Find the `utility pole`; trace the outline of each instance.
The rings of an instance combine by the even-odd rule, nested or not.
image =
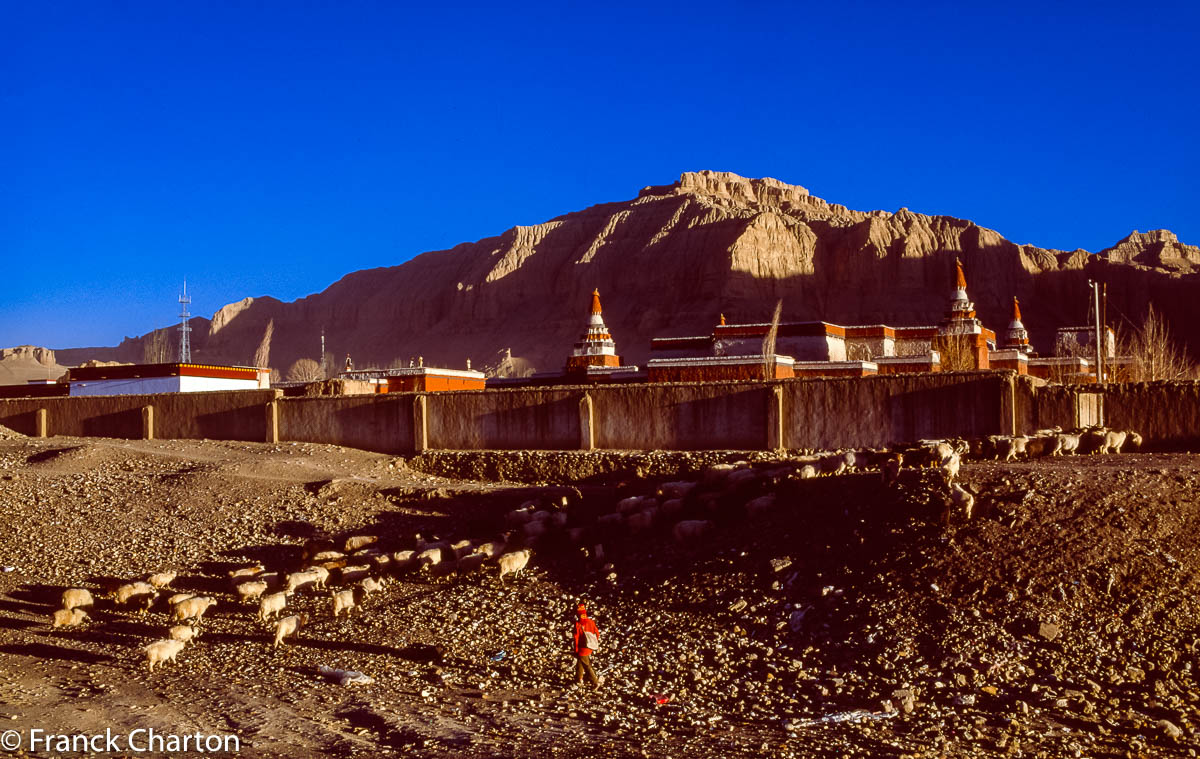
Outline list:
[[[1109,332],[1107,325],[1107,282],[1101,283],[1101,305],[1100,309],[1101,315],[1101,331],[1103,339],[1103,351],[1102,356],[1105,363],[1107,363],[1108,343],[1107,341]]]
[[[180,316],[181,322],[179,329],[180,335],[179,363],[191,363],[190,337],[191,328],[189,322],[190,315],[188,309],[191,299],[187,294],[186,289],[186,280],[184,280],[183,289],[178,301],[181,308]]]
[[[1100,306],[1101,283],[1090,279],[1089,284],[1092,290],[1094,322],[1095,328],[1095,349],[1096,371],[1096,382],[1102,384],[1104,380],[1102,358],[1103,354],[1102,337],[1102,320]]]

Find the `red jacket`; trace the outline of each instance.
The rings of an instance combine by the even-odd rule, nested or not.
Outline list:
[[[594,621],[586,616],[582,616],[575,622],[574,641],[574,648],[578,656],[588,656],[592,653],[591,649],[587,648],[583,645],[583,635],[584,631],[590,631],[598,637],[598,629]]]

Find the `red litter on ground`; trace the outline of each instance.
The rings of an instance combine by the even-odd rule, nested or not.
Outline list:
[[[673,696],[666,694],[654,694],[650,696],[650,697],[653,702],[657,704],[664,704],[668,703],[673,700]]]

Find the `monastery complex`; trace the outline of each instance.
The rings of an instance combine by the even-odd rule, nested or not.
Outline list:
[[[821,321],[779,323],[774,330],[773,351],[767,350],[772,323],[731,324],[722,316],[709,335],[654,338],[646,370],[621,364],[614,339],[603,320],[599,292],[593,292],[588,327],[574,347],[562,374],[535,375],[533,384],[632,380],[656,382],[690,382],[807,377],[851,377],[950,370],[1005,370],[1065,382],[1094,382],[1094,361],[1074,355],[1039,358],[1030,343],[1017,300],[1013,300],[1012,318],[1000,337],[981,322],[968,295],[966,278],[960,261],[956,261],[954,286],[947,310],[938,323],[914,326],[866,325],[844,326]],[[1060,329],[1055,346],[1087,347],[1093,343],[1089,328]],[[1111,358],[1115,348],[1110,329],[1106,354]]]
[[[426,367],[421,357],[407,367],[384,369],[355,369],[348,355],[339,387],[320,390],[337,394],[427,392],[509,387],[628,382],[706,382],[740,380],[767,380],[800,377],[855,377],[971,370],[1006,370],[1064,383],[1095,383],[1094,332],[1088,327],[1060,328],[1056,336],[1054,357],[1038,357],[1031,344],[1014,297],[1012,318],[1001,335],[982,324],[970,299],[962,263],[956,259],[954,285],[946,311],[938,323],[914,326],[840,325],[822,321],[729,324],[723,314],[708,335],[653,338],[646,368],[622,364],[615,338],[604,321],[599,291],[593,291],[585,328],[567,356],[563,370],[524,377],[489,377],[467,364],[465,369]],[[268,368],[183,363],[75,367],[63,380],[2,388],[0,397],[119,395],[265,388],[271,385]],[[1114,331],[1105,327],[1105,362],[1117,363]],[[303,382],[282,383],[285,394],[310,393]]]

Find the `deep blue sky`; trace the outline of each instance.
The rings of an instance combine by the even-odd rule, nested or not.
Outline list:
[[[632,198],[643,185],[672,183],[682,171],[708,169],[775,177],[852,208],[918,211],[969,218],[1023,244],[1098,251],[1136,229],[1171,228],[1186,242],[1200,245],[1200,11],[1194,3],[996,3],[790,3],[570,4],[339,2],[0,2],[0,347],[29,343],[55,348],[110,344],[173,322],[179,284],[186,275],[199,316],[247,296],[304,297],[356,269],[397,264],[411,257],[602,202]]]

